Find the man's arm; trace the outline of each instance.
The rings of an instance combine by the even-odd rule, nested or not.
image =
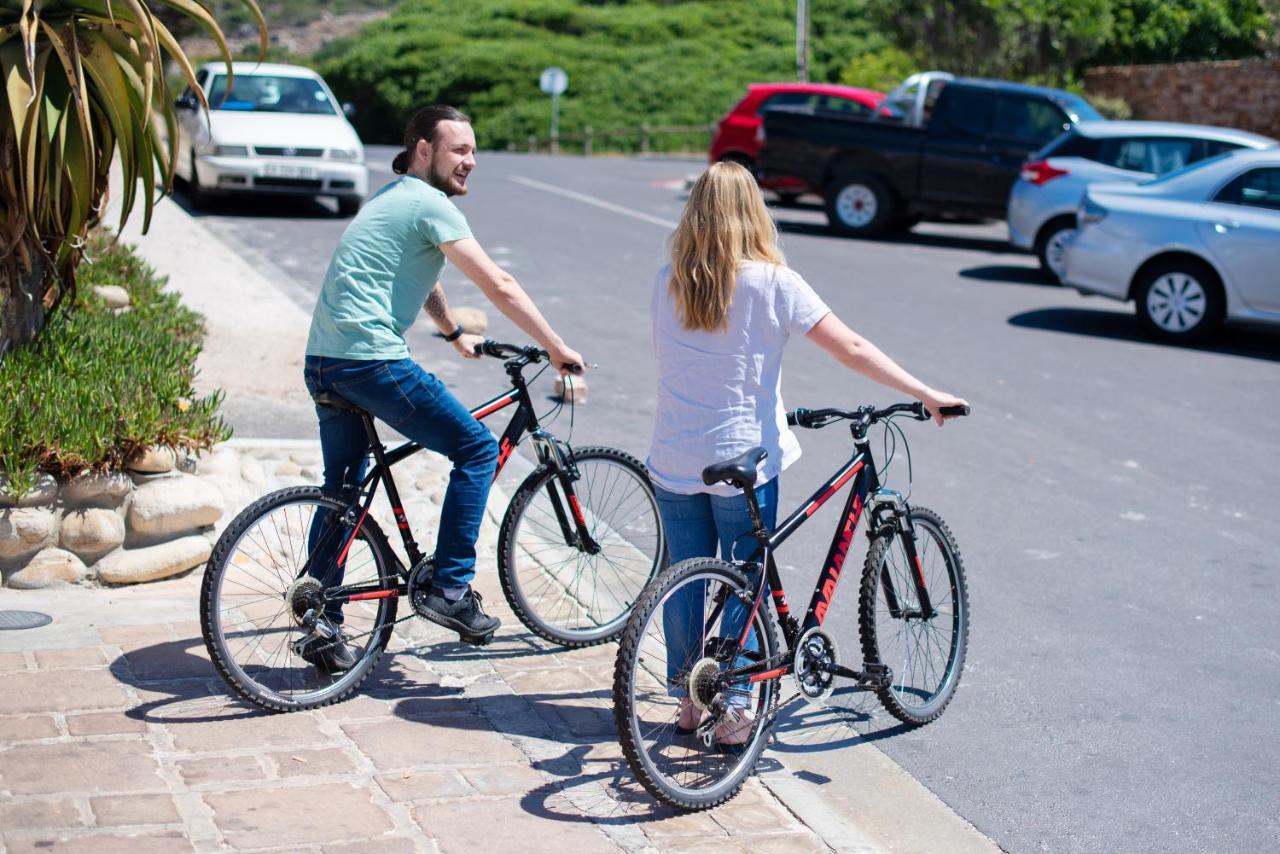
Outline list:
[[[448,260],[477,285],[493,305],[550,354],[556,365],[581,364],[582,360],[578,353],[568,348],[560,337],[549,325],[531,299],[515,279],[492,260],[473,237],[440,244],[440,248]]]
[[[452,335],[460,326],[450,311],[442,284],[437,280],[428,296],[424,308],[442,334],[446,336]],[[483,337],[473,334],[463,334],[451,342],[457,351],[466,358],[480,358],[475,351],[476,346],[483,341]]]

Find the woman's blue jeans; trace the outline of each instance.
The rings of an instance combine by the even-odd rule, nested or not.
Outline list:
[[[688,495],[673,493],[655,486],[656,495],[672,564],[692,557],[716,557],[717,551],[724,560],[749,559],[756,549],[746,497],[741,494],[727,497],[702,493]],[[663,606],[663,627],[667,648],[668,694],[677,697],[687,696],[686,678],[690,667],[704,654],[701,647],[704,624],[705,583],[682,585]],[[719,637],[740,637],[749,616],[749,608],[735,597],[730,597],[720,618]],[[754,489],[765,526],[771,530],[776,525],[778,490],[778,478]],[[754,630],[743,649],[754,651],[759,649],[759,641]],[[731,704],[745,706],[748,697],[735,694]],[[738,658],[737,667],[750,663],[746,658]]]
[[[445,587],[468,585],[474,576],[475,547],[489,491],[497,468],[497,442],[439,380],[411,360],[351,360],[307,356],[303,373],[309,392],[332,391],[351,401],[411,440],[450,459],[453,467],[442,503],[434,559],[434,585]],[[369,449],[368,438],[358,415],[326,407],[316,406],[324,466],[324,489],[337,494],[359,485],[365,473]],[[327,585],[341,584],[342,568],[329,561],[317,561],[312,573]],[[340,614],[330,616],[340,621]]]

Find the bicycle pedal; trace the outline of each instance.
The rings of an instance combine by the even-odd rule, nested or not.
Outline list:
[[[476,646],[483,646],[488,645],[492,642],[495,633],[491,632],[485,635],[479,636],[460,634],[460,641]]]
[[[865,663],[861,681],[869,687],[879,690],[888,689],[892,683],[892,669],[887,665],[881,664]]]

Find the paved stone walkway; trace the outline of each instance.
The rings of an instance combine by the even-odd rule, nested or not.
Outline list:
[[[829,845],[800,822],[755,779],[736,800],[710,813],[681,815],[657,806],[635,783],[620,756],[610,712],[608,688],[616,646],[564,652],[528,634],[507,610],[492,574],[478,585],[505,625],[494,645],[480,649],[461,644],[448,633],[418,619],[401,623],[389,651],[358,697],[320,711],[268,715],[230,697],[208,662],[197,623],[188,620],[198,596],[199,573],[183,578],[135,589],[62,591],[67,613],[55,613],[55,623],[43,629],[6,633],[0,663],[0,837],[6,851],[350,851],[640,851],[827,851]],[[28,648],[14,651],[24,634],[32,638]]]

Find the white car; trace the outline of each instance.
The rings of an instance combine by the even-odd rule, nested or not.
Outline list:
[[[1078,230],[1066,246],[1065,282],[1083,293],[1135,301],[1138,317],[1148,330],[1169,340],[1199,339],[1215,331],[1224,319],[1280,324],[1280,148],[1226,153],[1142,184],[1093,184],[1086,190],[1078,211]]]
[[[1242,148],[1260,149],[1278,145],[1276,140],[1256,134],[1226,128],[1166,122],[1126,121],[1080,122],[1029,158],[1010,191],[1007,218],[1010,241],[1016,247],[1036,253],[1047,278],[1060,283],[1063,271],[1063,250],[1076,224],[1076,211],[1085,187],[1094,182],[1144,181],[1221,153]]]
[[[362,143],[324,80],[312,70],[298,66],[247,62],[233,63],[232,91],[227,91],[227,66],[220,62],[202,65],[195,75],[211,107],[206,115],[189,88],[177,101],[180,143],[175,172],[186,182],[195,205],[210,193],[270,193],[336,197],[340,216],[354,215],[368,191],[368,175]]]

